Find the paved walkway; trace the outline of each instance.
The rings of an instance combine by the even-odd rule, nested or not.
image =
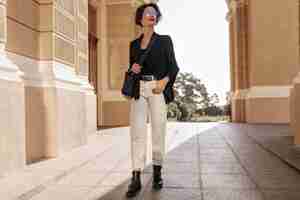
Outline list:
[[[166,187],[158,193],[151,190],[151,167],[146,168],[143,177],[144,188],[134,200],[254,200],[300,200],[300,172],[292,168],[256,141],[254,137],[250,136],[252,130],[262,132],[269,130],[264,127],[234,124],[221,124],[209,123],[205,124],[179,123],[169,123],[168,128],[167,144],[168,151],[163,173]],[[130,176],[130,157],[128,127],[101,131],[101,134],[93,137],[88,145],[67,154],[62,157],[28,166],[25,170],[0,179],[0,200],[54,200],[117,200],[126,199],[124,196]],[[150,159],[151,146],[149,145],[149,163]],[[279,130],[289,130],[286,126]]]
[[[264,148],[264,149],[273,153],[279,157],[291,166],[299,170],[300,170],[300,146],[295,148],[294,142],[294,138],[289,128],[285,125],[243,125],[243,130],[256,142]]]

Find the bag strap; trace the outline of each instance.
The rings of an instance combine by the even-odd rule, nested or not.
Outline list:
[[[141,65],[143,64],[152,48],[154,43],[155,43],[157,35],[156,37],[156,35],[152,35],[154,36],[152,37],[148,47],[146,51],[145,51],[143,55],[142,54],[138,61],[138,64]]]

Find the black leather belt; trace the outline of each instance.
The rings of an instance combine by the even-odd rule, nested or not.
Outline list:
[[[141,78],[142,81],[151,81],[156,80],[154,76],[152,75],[142,75]]]

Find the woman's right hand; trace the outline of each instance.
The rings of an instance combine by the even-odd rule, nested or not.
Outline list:
[[[135,63],[132,65],[131,71],[132,71],[136,74],[140,73],[141,71],[141,66],[139,64]]]
[[[128,96],[123,95],[123,97],[127,100],[131,100],[133,98]]]

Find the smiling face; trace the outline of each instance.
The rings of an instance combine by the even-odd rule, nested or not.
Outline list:
[[[154,7],[149,6],[144,10],[143,17],[141,23],[142,23],[144,27],[155,26],[157,22],[157,12]]]

